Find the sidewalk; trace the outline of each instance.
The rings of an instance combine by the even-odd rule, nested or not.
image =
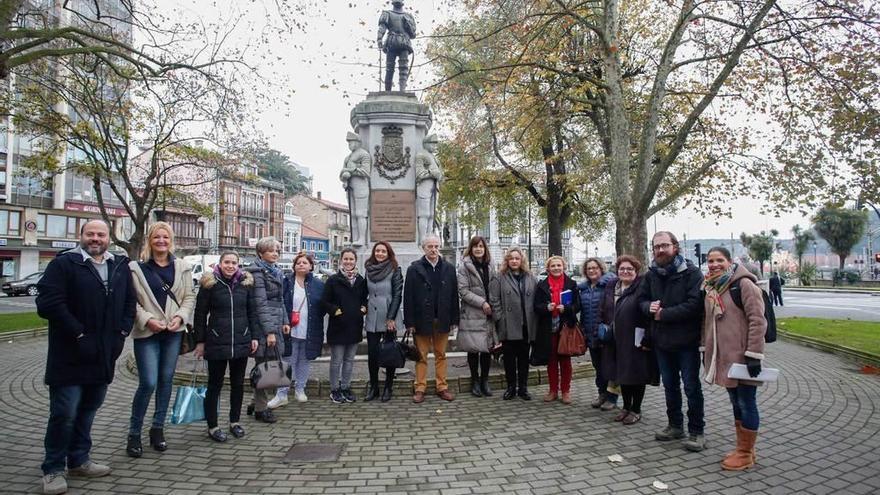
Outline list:
[[[398,395],[390,402],[336,405],[317,397],[304,404],[292,404],[278,410],[279,423],[264,426],[247,417],[242,421],[249,435],[220,445],[208,440],[203,423],[167,427],[168,451],[162,454],[147,448],[142,459],[127,458],[124,451],[130,405],[136,382],[133,376],[121,369],[95,421],[93,458],[110,463],[114,470],[111,476],[93,480],[71,479],[71,494],[110,494],[319,493],[458,494],[481,493],[528,494],[586,493],[645,494],[691,494],[878,493],[880,484],[880,377],[858,374],[854,365],[831,355],[782,341],[767,346],[768,364],[783,369],[780,381],[759,391],[762,427],[758,443],[758,467],[743,473],[721,472],[718,462],[733,445],[732,419],[727,394],[722,388],[704,386],[708,447],[703,453],[689,453],[675,443],[654,442],[652,433],[666,425],[664,398],[660,387],[648,387],[641,422],[628,428],[610,420],[612,415],[589,408],[595,390],[591,380],[576,380],[573,385],[574,404],[504,401],[498,396],[483,400],[460,394],[451,404],[430,395],[423,405],[412,404],[408,396]],[[0,493],[38,493],[48,395],[42,380],[45,358],[45,338],[0,344],[0,417],[7,426],[0,444]],[[336,460],[281,462],[294,443],[315,454],[314,444],[332,444],[342,448]],[[621,454],[623,462],[615,465],[607,460],[611,454]],[[651,486],[655,480],[669,485],[661,492]],[[546,392],[546,385],[531,390],[537,398]]]

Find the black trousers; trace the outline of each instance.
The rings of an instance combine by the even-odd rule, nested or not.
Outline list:
[[[368,354],[368,365],[370,385],[378,387],[379,379],[378,380],[379,369],[378,356],[379,346],[384,337],[387,332],[367,332]],[[385,387],[392,387],[395,376],[395,368],[386,368],[386,372]]]
[[[519,387],[520,391],[527,388],[529,368],[529,342],[524,339],[522,340],[509,340],[503,341],[502,349],[504,362],[506,380],[508,388]]]
[[[646,385],[620,385],[621,390],[621,394],[623,398],[623,409],[637,414],[641,414],[641,406],[646,390]]]
[[[467,354],[467,360],[472,378],[477,378],[484,379],[488,378],[488,375],[491,363],[491,356],[489,353],[475,352]]]
[[[218,413],[219,399],[228,363],[231,388],[230,395],[230,404],[229,419],[230,423],[239,423],[244,391],[244,379],[248,358],[246,356],[238,359],[228,360],[208,360],[208,384],[204,406],[207,423],[209,428],[218,427]]]
[[[770,293],[771,299],[773,303],[774,306],[778,305],[782,306],[783,305],[783,301],[782,292],[781,290],[777,291],[771,291]]]

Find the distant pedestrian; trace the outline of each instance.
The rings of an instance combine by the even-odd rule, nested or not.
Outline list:
[[[737,471],[749,468],[755,464],[755,446],[759,424],[759,415],[756,398],[758,382],[728,378],[728,372],[734,363],[746,364],[749,377],[757,377],[761,371],[761,364],[764,358],[764,339],[768,323],[764,316],[764,303],[760,288],[756,284],[757,278],[740,264],[732,263],[729,251],[722,247],[714,247],[708,251],[707,262],[709,271],[705,278],[704,286],[706,292],[703,331],[705,381],[726,387],[733,408],[736,436],[736,448],[725,457],[721,464],[723,469]],[[742,301],[742,309],[733,301],[729,288],[738,283]]]
[[[229,430],[235,438],[242,438],[246,433],[240,422],[241,409],[243,401],[245,373],[249,356],[256,351],[259,344],[254,330],[259,326],[253,276],[239,268],[239,255],[234,252],[223,252],[213,271],[202,275],[195,309],[194,328],[197,344],[194,353],[197,358],[205,357],[208,369],[208,388],[204,405],[209,437],[216,442],[225,442],[228,436],[218,425],[218,414],[219,398],[227,368],[229,372],[230,387],[229,414]]]
[[[645,316],[652,319],[652,330],[656,355],[663,383],[667,409],[668,426],[654,436],[659,442],[684,438],[681,389],[682,383],[687,399],[688,437],[682,444],[689,451],[700,451],[705,448],[704,427],[704,402],[699,376],[700,361],[699,346],[703,313],[702,274],[700,269],[681,256],[678,240],[671,232],[660,231],[655,234],[652,240],[654,260],[644,278],[640,292],[640,306]]]
[[[785,280],[779,276],[778,272],[774,271],[769,279],[769,289],[771,298],[774,306],[783,306],[782,287],[785,283]]]
[[[185,260],[174,258],[174,231],[167,222],[156,222],[149,227],[140,261],[129,263],[138,300],[135,326],[132,335],[134,342],[134,353],[138,371],[138,386],[133,399],[126,453],[131,457],[141,457],[143,453],[141,434],[144,418],[152,396],[155,390],[155,404],[151,427],[149,431],[149,445],[161,452],[168,449],[164,434],[164,426],[171,395],[174,375],[180,350],[183,332],[191,325],[196,296],[193,291],[192,268]]]
[[[89,220],[81,226],[79,247],[62,253],[49,263],[38,285],[39,294],[36,299],[37,313],[48,322],[48,346],[45,381],[49,389],[49,417],[45,435],[42,488],[44,494],[58,494],[67,492],[66,475],[81,477],[100,477],[110,474],[111,468],[91,460],[90,453],[92,445],[91,430],[94,418],[104,400],[108,386],[114,378],[115,364],[133,327],[137,303],[127,256],[109,254],[110,233],[108,224],[101,220]]]
[[[310,375],[310,363],[321,355],[324,338],[324,310],[321,303],[325,283],[313,274],[315,264],[311,255],[300,252],[293,259],[293,273],[285,276],[283,283],[283,296],[286,314],[290,316],[289,331],[284,335],[285,349],[285,360],[292,366],[294,382],[294,397],[297,402],[307,402],[308,398],[305,392]],[[269,409],[275,409],[288,404],[289,387],[277,388],[276,395],[268,404]]]
[[[280,358],[284,354],[283,335],[289,331],[289,316],[286,312],[283,299],[283,274],[277,263],[280,252],[280,243],[273,237],[265,237],[258,240],[256,245],[257,261],[244,269],[254,278],[254,298],[256,302],[257,324],[254,334],[259,343],[255,356],[256,364]],[[253,403],[248,409],[248,413],[253,412],[255,420],[266,423],[275,423],[277,419],[268,407],[269,398],[276,392],[270,389],[254,389]]]
[[[537,330],[537,316],[534,310],[534,300],[536,292],[537,281],[530,271],[527,259],[519,247],[510,247],[506,254],[500,268],[500,274],[490,284],[490,300],[492,307],[492,316],[496,324],[497,335],[502,344],[502,348],[507,389],[503,395],[503,400],[510,400],[517,396],[525,400],[531,400],[532,396],[528,391],[530,341],[535,341]]]
[[[626,425],[636,424],[641,418],[641,407],[647,384],[659,384],[659,374],[655,357],[651,348],[649,330],[649,319],[641,312],[638,302],[638,294],[643,278],[639,274],[642,265],[634,256],[622,255],[616,260],[617,278],[615,282],[607,286],[604,292],[601,314],[602,321],[613,328],[613,340],[603,348],[602,366],[605,377],[619,385],[623,399],[623,407],[614,420]]]
[[[446,401],[454,401],[454,395],[448,390],[446,353],[449,332],[456,329],[460,321],[460,309],[455,268],[440,256],[441,240],[436,234],[429,234],[423,238],[421,243],[424,256],[414,262],[408,267],[404,287],[404,325],[415,334],[414,340],[420,353],[420,360],[416,363],[415,392],[412,399],[415,404],[424,402],[427,385],[427,359],[429,351],[434,353],[437,396]]]
[[[396,338],[398,329],[403,331],[403,322],[401,309],[403,297],[403,276],[392,246],[383,240],[374,244],[370,258],[365,261],[365,267],[368,292],[368,306],[365,325],[368,343],[369,386],[365,401],[372,401],[378,396],[379,374],[378,351],[383,338]],[[388,366],[385,370],[385,382],[380,401],[387,403],[392,397],[396,369]]]
[[[581,317],[580,319],[581,327],[587,342],[592,364],[596,374],[595,379],[597,390],[597,397],[591,402],[591,406],[606,411],[615,410],[618,399],[617,395],[608,391],[608,379],[603,370],[602,358],[604,344],[598,339],[598,326],[601,321],[599,314],[605,290],[609,287],[613,288],[617,278],[615,274],[611,273],[606,274],[604,263],[599,258],[589,258],[583,263],[582,270],[585,281],[578,285],[580,300]]]
[[[489,284],[498,277],[485,240],[482,236],[474,236],[470,240],[457,269],[458,292],[461,299],[461,315],[457,342],[459,349],[466,352],[471,376],[471,394],[476,397],[491,397],[492,393],[489,383],[489,373],[491,361],[490,351],[495,342],[495,324],[492,318],[493,310],[489,300]]]
[[[349,403],[357,401],[351,389],[351,383],[354,361],[358,345],[363,340],[364,318],[367,311],[368,290],[366,280],[358,273],[356,253],[352,248],[342,249],[340,257],[340,270],[327,279],[322,298],[322,305],[329,318],[327,330],[327,342],[330,347],[331,356],[330,363],[330,400],[335,403]]]
[[[551,256],[546,262],[547,277],[537,284],[534,306],[538,316],[538,320],[534,354],[540,355],[543,362],[546,358],[549,390],[544,398],[544,402],[552,402],[561,396],[561,401],[565,404],[571,404],[570,388],[572,377],[571,357],[557,354],[559,335],[563,325],[577,326],[577,314],[580,310],[580,300],[576,283],[565,274],[565,260],[560,256]]]

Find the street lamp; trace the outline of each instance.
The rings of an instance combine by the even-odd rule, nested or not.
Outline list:
[[[814,266],[815,264],[818,268],[817,255],[817,242],[814,241],[812,244],[814,251]]]

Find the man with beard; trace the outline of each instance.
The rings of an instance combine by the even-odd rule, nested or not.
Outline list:
[[[111,468],[90,460],[91,440],[90,431],[97,411],[102,404],[109,384],[114,377],[115,363],[133,326],[136,302],[127,256],[115,256],[107,251],[109,244],[109,227],[103,220],[90,220],[81,227],[80,247],[59,254],[47,267],[38,285],[39,295],[36,300],[38,314],[48,320],[48,347],[45,381],[49,388],[49,418],[46,430],[42,485],[44,495],[67,492],[65,466],[69,476],[98,477],[109,475]]]
[[[703,315],[702,274],[699,269],[680,255],[678,241],[674,234],[662,231],[655,234],[652,241],[654,260],[642,283],[639,301],[641,310],[652,319],[652,337],[664,388],[667,408],[668,426],[654,436],[659,442],[684,438],[681,389],[682,381],[688,405],[688,439],[683,442],[684,447],[691,451],[701,451],[705,447],[704,430],[704,403],[699,377],[701,328]]]

